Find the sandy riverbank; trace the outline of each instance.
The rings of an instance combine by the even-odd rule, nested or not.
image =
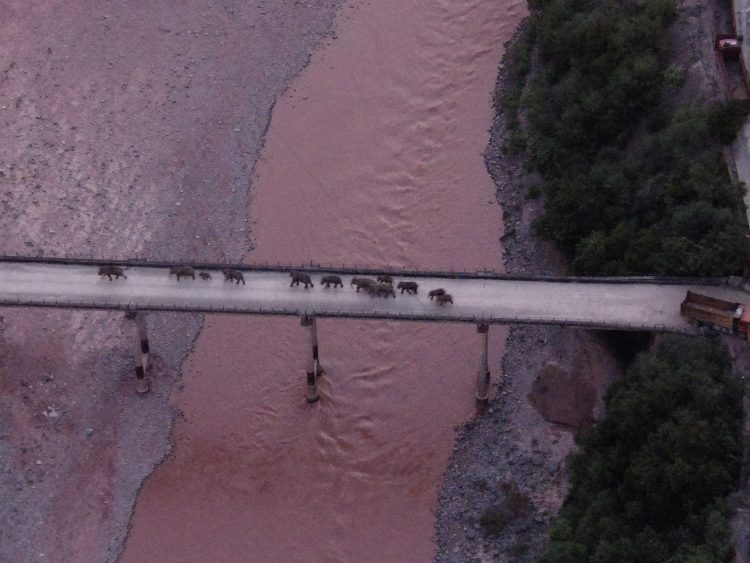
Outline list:
[[[309,0],[304,3],[187,2],[141,1],[116,4],[91,1],[1,0],[0,5],[0,204],[1,253],[51,253],[181,260],[205,259],[238,261],[249,248],[245,210],[251,177],[276,98],[303,66],[331,24],[335,1]],[[110,561],[117,558],[141,481],[169,451],[169,434],[175,411],[167,404],[170,393],[179,383],[179,365],[201,326],[200,316],[149,315],[154,360],[154,392],[144,397],[134,395],[129,327],[120,314],[4,309],[0,313],[0,559],[4,561]]]

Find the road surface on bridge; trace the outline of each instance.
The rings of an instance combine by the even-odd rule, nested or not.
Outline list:
[[[225,282],[220,270],[209,270],[212,280],[169,277],[167,267],[130,267],[126,269],[127,279],[109,281],[97,274],[98,265],[0,262],[0,306],[41,306],[71,308],[166,310],[329,317],[382,318],[401,320],[507,323],[530,323],[561,324],[590,327],[694,332],[693,328],[679,313],[687,289],[738,302],[750,301],[750,295],[726,285],[640,282],[525,280],[477,277],[454,278],[421,276],[395,277],[394,282],[410,280],[419,282],[419,295],[397,294],[396,299],[373,297],[350,287],[351,275],[342,275],[345,288],[325,289],[320,284],[321,272],[310,272],[315,284],[314,288],[291,287],[287,271],[244,271],[246,286]],[[429,300],[427,292],[441,287],[453,296],[454,304],[441,306]]]

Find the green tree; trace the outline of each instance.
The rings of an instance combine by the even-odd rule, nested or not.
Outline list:
[[[720,276],[738,273],[742,269],[744,210],[740,188],[729,179],[720,148],[732,139],[745,116],[740,106],[728,102],[673,111],[660,100],[670,87],[666,37],[676,12],[672,0],[646,0],[642,3],[623,0],[541,0],[533,2],[532,33],[540,54],[532,82],[522,99],[516,87],[508,98],[513,116],[521,104],[529,120],[525,138],[520,139],[516,120],[513,147],[525,147],[530,162],[544,175],[541,190],[545,198],[545,211],[536,226],[541,235],[554,241],[571,257],[572,272],[585,275],[646,274]],[[525,78],[515,74],[516,82]]]
[[[560,563],[574,557],[580,562],[604,562],[725,561],[732,555],[725,497],[737,486],[742,458],[741,430],[743,386],[731,369],[725,348],[710,340],[673,336],[665,338],[655,351],[640,355],[629,369],[627,377],[610,388],[605,401],[607,416],[581,441],[582,451],[571,459],[571,490],[558,520],[551,529],[551,544],[541,561]]]

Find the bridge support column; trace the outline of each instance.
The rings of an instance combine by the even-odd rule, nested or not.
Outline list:
[[[135,363],[136,385],[136,391],[142,394],[150,391],[150,387],[145,375],[149,362],[149,354],[150,350],[147,332],[145,314],[140,311],[130,311],[126,314],[126,318],[134,321],[133,342],[133,348]]]
[[[313,403],[319,400],[319,396],[317,388],[317,379],[323,372],[322,368],[319,361],[318,349],[317,330],[315,318],[311,317],[303,317],[301,320],[301,325],[307,329],[310,353],[308,360],[306,376],[308,388],[306,397],[307,403]]]
[[[311,340],[310,343],[315,364],[315,372],[316,378],[321,376],[324,371],[321,365],[319,358],[318,346],[317,329],[316,319],[312,316],[311,321],[312,323],[310,332],[310,336]]]
[[[488,366],[488,337],[489,325],[482,323],[477,325],[477,331],[480,336],[481,351],[480,364],[477,376],[477,386],[476,397],[477,407],[481,409],[487,406],[489,398],[490,378],[490,374]]]

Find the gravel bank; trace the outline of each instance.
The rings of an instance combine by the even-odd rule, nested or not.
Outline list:
[[[337,2],[329,0],[283,3],[187,0],[179,5],[163,0],[121,3],[2,0],[0,4],[0,133],[0,228],[4,233],[0,253],[92,255],[116,258],[139,256],[155,259],[239,261],[251,247],[246,215],[251,178],[276,98],[308,62],[310,54],[329,30]],[[168,405],[172,389],[180,383],[180,365],[203,322],[199,315],[152,314],[148,319],[154,355],[152,394],[135,396],[130,351],[131,328],[120,315],[111,313],[2,309],[0,313],[0,561],[112,561],[118,557],[141,482],[170,450],[169,433],[176,412]]]
[[[502,362],[502,376],[487,410],[460,430],[439,499],[436,528],[438,546],[437,562],[496,561],[534,561],[544,550],[549,523],[561,506],[567,491],[566,457],[574,447],[573,431],[592,423],[602,412],[602,395],[607,383],[620,374],[620,369],[599,340],[589,332],[555,327],[512,326]],[[523,171],[523,160],[500,150],[506,138],[505,117],[499,109],[492,126],[490,142],[485,154],[487,167],[497,186],[497,199],[503,210],[505,233],[502,238],[506,272],[517,274],[564,274],[564,259],[550,244],[532,235],[531,224],[542,210],[541,201],[527,199],[525,195],[534,178]],[[508,56],[501,63],[497,87],[501,92],[507,85],[504,70]],[[530,393],[538,409],[544,412],[544,418],[529,402]],[[522,25],[512,41],[516,41]]]

